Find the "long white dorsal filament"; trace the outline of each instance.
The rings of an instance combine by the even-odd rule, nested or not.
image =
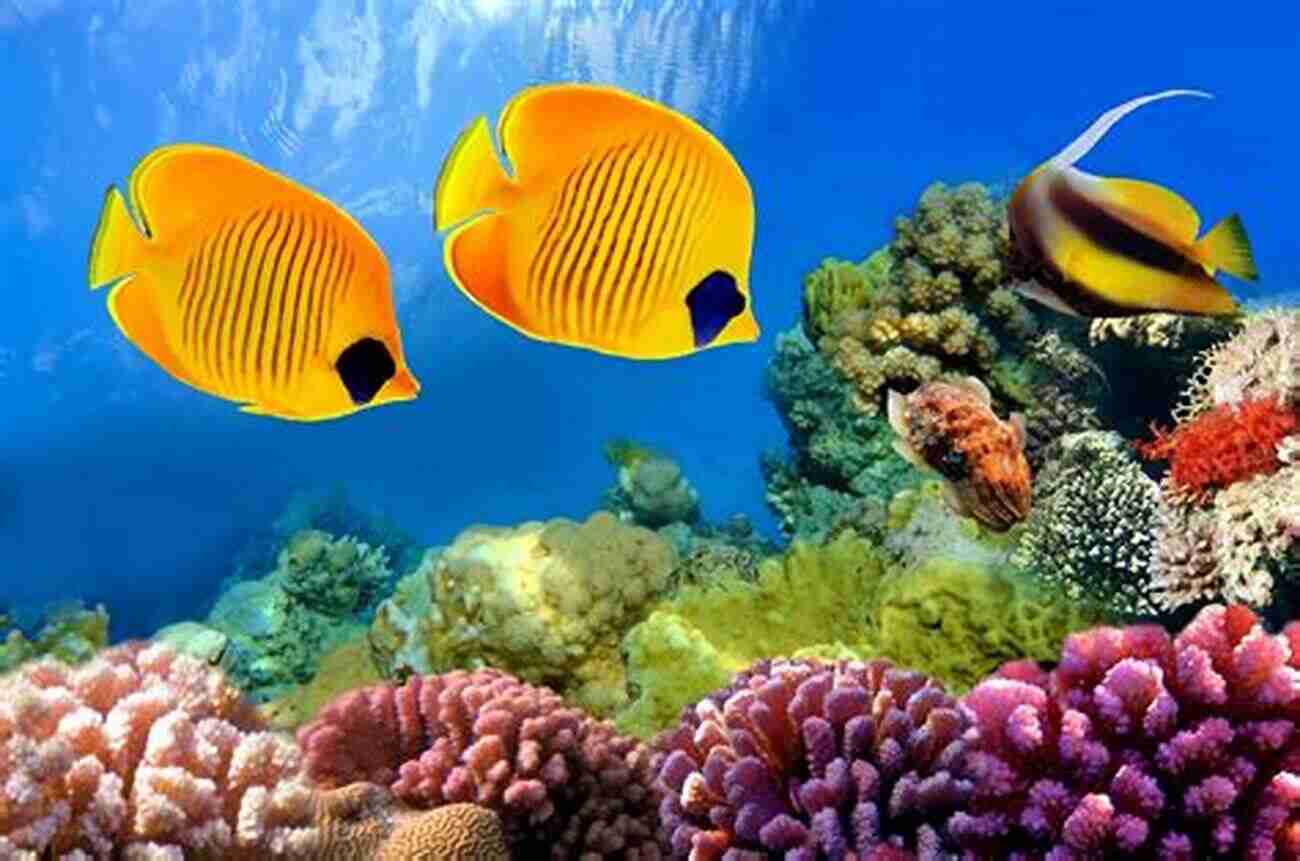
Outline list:
[[[1051,165],[1058,168],[1064,168],[1072,165],[1086,155],[1120,119],[1135,110],[1151,102],[1177,96],[1193,96],[1205,98],[1214,98],[1211,94],[1203,91],[1187,89],[1173,89],[1135,98],[1104,113],[1069,145],[1049,161]]]

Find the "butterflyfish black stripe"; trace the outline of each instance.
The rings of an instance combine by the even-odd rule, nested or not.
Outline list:
[[[564,272],[565,298],[564,309],[565,331],[572,335],[582,336],[581,307],[585,300],[585,291],[579,271],[582,260],[590,255],[594,242],[594,231],[600,209],[604,206],[618,150],[610,147],[601,156],[594,179],[583,202],[583,226],[580,239],[569,258]]]
[[[187,262],[185,280],[180,291],[179,302],[181,322],[180,336],[182,348],[188,350],[188,344],[186,333],[190,311],[202,280],[204,254],[208,251],[213,242],[214,233],[206,238],[195,252],[191,254]]]
[[[692,230],[693,226],[707,223],[709,210],[713,199],[713,176],[707,154],[701,154],[700,168],[696,177],[692,182],[697,191],[687,209],[687,215],[683,223],[684,229],[676,241],[671,264],[665,280],[669,285],[678,286],[686,261],[692,257],[695,247],[702,235],[702,231]]]
[[[244,394],[252,391],[253,380],[249,378],[249,364],[257,307],[262,304],[263,294],[272,288],[269,279],[273,272],[267,272],[267,262],[282,243],[287,221],[282,210],[276,208],[271,211],[274,223],[262,244],[258,258],[257,266],[252,278],[246,286],[247,304],[240,303],[236,306],[227,347],[228,360]]]
[[[186,316],[183,320],[182,342],[192,358],[201,360],[198,339],[205,306],[209,303],[219,277],[221,260],[238,224],[233,220],[227,222],[201,252],[201,272]]]
[[[341,271],[331,286],[324,306],[323,337],[327,339],[333,331],[333,323],[337,309],[341,306],[354,265],[354,257],[351,245],[344,242],[341,246],[342,252],[342,260]]]
[[[262,309],[260,323],[257,327],[257,345],[252,350],[253,374],[259,393],[270,390],[272,382],[269,378],[272,362],[268,361],[265,354],[268,330],[275,327],[278,340],[279,317],[271,317],[271,307],[278,294],[279,306],[283,307],[284,282],[288,272],[282,272],[281,265],[285,251],[298,224],[297,212],[288,212],[283,230],[276,238],[276,252],[263,293]]]
[[[303,261],[299,254],[304,248],[303,241],[308,229],[308,216],[301,213],[295,213],[295,222],[298,229],[294,239],[293,247],[286,261],[282,288],[279,291],[277,309],[274,317],[275,325],[275,335],[271,345],[269,366],[270,386],[271,390],[279,390],[286,380],[281,379],[281,346],[289,322],[286,318],[286,304],[291,291],[296,289],[295,284],[301,284]]]
[[[615,278],[616,287],[610,312],[612,316],[610,334],[620,334],[624,332],[629,319],[628,313],[629,303],[637,289],[637,275],[647,245],[654,214],[654,205],[649,202],[657,187],[657,176],[661,166],[666,166],[663,158],[671,142],[667,134],[653,139],[650,146],[659,145],[647,157],[643,173],[639,176],[635,192],[639,191],[640,195],[627,247]],[[633,259],[632,246],[638,246],[632,268],[629,272],[627,268]]]
[[[589,159],[583,164],[574,197],[570,202],[563,234],[556,253],[548,263],[545,275],[547,284],[544,296],[544,313],[546,319],[563,331],[563,323],[561,315],[564,289],[562,274],[563,268],[571,252],[571,248],[577,233],[581,227],[584,211],[582,203],[589,192],[591,183],[594,179],[595,160]]]
[[[273,215],[270,208],[262,211],[245,248],[241,245],[242,266],[238,277],[234,279],[218,314],[219,326],[215,334],[213,348],[215,361],[220,379],[233,391],[239,383],[233,363],[233,349],[230,345],[234,336],[233,332],[243,294],[250,289],[249,279],[261,242]]]
[[[533,307],[540,307],[544,287],[546,283],[546,272],[551,258],[563,233],[562,225],[569,212],[571,201],[576,192],[580,169],[569,173],[552,209],[552,213],[529,267],[530,294],[529,298]]]
[[[221,384],[214,340],[220,327],[222,308],[232,292],[240,260],[245,258],[244,242],[249,232],[256,229],[254,224],[261,214],[258,210],[251,214],[240,219],[237,228],[230,237],[231,241],[224,246],[218,265],[209,302],[203,310],[200,322],[202,326],[196,346],[201,355],[208,375],[214,383]]]
[[[627,217],[637,193],[646,162],[643,148],[647,139],[644,135],[630,146],[614,201],[618,211],[611,205],[612,232],[606,253],[600,258],[601,265],[592,282],[592,289],[597,300],[593,309],[592,332],[605,332],[612,300],[612,294],[619,290],[619,284],[613,277],[615,264],[620,268],[625,263],[633,237],[627,221]]]
[[[310,232],[309,244],[304,253],[304,260],[295,295],[293,310],[290,316],[290,326],[289,337],[286,347],[285,366],[286,382],[291,383],[303,367],[307,326],[304,317],[306,305],[303,301],[316,277],[316,273],[324,254],[322,231],[316,220],[312,214],[309,218],[308,228]]]
[[[658,276],[655,289],[649,298],[649,308],[657,308],[676,285],[673,279],[673,272],[680,269],[683,243],[690,232],[701,190],[697,184],[704,167],[704,157],[693,147],[688,150],[689,162],[678,176],[674,199],[669,208],[670,212],[675,214],[676,219],[665,231],[665,239],[662,262],[658,269]]]
[[[617,147],[609,173],[611,178],[617,173],[617,179],[606,183],[598,209],[601,213],[598,227],[594,232],[577,278],[582,299],[579,317],[579,330],[584,337],[590,337],[595,330],[597,308],[603,301],[601,290],[605,270],[610,256],[615,249],[619,224],[613,217],[620,201],[623,197],[628,174],[628,168],[635,154],[634,145],[622,144]],[[593,265],[600,260],[600,269],[593,273]],[[613,224],[614,236],[610,236],[610,224]]]
[[[335,279],[342,260],[342,249],[333,225],[326,222],[326,230],[329,253],[329,259],[326,267],[312,287],[312,292],[309,296],[309,311],[308,322],[311,334],[308,355],[315,357],[321,353],[323,345],[323,325],[325,300],[328,289]]]
[[[1133,228],[1078,192],[1065,177],[1051,180],[1048,190],[1049,201],[1062,217],[1096,245],[1143,264],[1162,271],[1178,274],[1185,272],[1193,265],[1180,253],[1161,242]]]
[[[643,246],[631,280],[636,289],[635,304],[629,308],[628,323],[633,326],[639,325],[653,306],[648,303],[659,273],[657,267],[664,232],[671,214],[671,203],[679,186],[677,179],[687,152],[674,140],[674,147],[664,172],[657,177],[656,199],[650,214],[650,221],[646,233],[649,247]],[[664,200],[665,193],[669,195],[668,202]]]

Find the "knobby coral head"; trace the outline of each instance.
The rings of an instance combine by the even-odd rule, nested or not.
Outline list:
[[[763,661],[737,676],[730,688],[719,691],[684,712],[680,726],[655,740],[659,785],[665,794],[660,807],[661,827],[675,857],[698,859],[758,859],[783,855],[786,859],[849,858],[866,859],[943,858],[950,849],[942,824],[967,798],[972,787],[962,772],[965,718],[939,686],[920,674],[902,671],[885,662]]]
[[[1278,635],[1267,634],[1253,613],[1244,607],[1207,606],[1176,638],[1157,627],[1101,628],[1069,637],[1059,665],[1048,674],[1024,662],[1009,666],[971,691],[961,703],[973,725],[967,736],[974,790],[968,809],[952,818],[949,831],[970,858],[1058,859],[1127,857],[1168,859],[1300,857],[1300,676],[1295,648],[1300,645],[1300,622]]]

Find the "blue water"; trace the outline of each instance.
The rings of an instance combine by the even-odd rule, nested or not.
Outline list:
[[[0,596],[15,606],[78,598],[108,603],[116,636],[147,634],[172,620],[201,616],[249,531],[269,523],[295,489],[342,482],[358,502],[386,510],[424,542],[446,542],[467,524],[586,515],[612,477],[600,447],[609,436],[631,436],[676,455],[714,519],[741,511],[772,533],[756,459],[762,449],[785,442],[775,411],[762,399],[761,376],[776,334],[797,319],[801,277],[824,256],[861,257],[890,238],[892,221],[934,180],[1012,184],[1106,109],[1137,94],[1172,87],[1208,88],[1217,99],[1161,102],[1124,121],[1084,162],[1087,170],[1167,182],[1195,204],[1207,222],[1239,210],[1250,231],[1264,281],[1250,297],[1297,288],[1295,113],[1290,85],[1277,74],[1300,49],[1300,10],[1204,15],[1185,4],[869,2],[782,0],[299,2],[264,0],[0,0],[0,73],[6,105],[0,157]],[[751,284],[763,340],[669,362],[638,363],[530,341],[476,310],[447,281],[430,221],[429,194],[443,154],[457,131],[477,113],[495,114],[519,86],[575,78],[623,85],[693,114],[722,139],[748,173],[759,211]],[[154,146],[187,139],[232,147],[315,188],[352,210],[390,256],[408,360],[424,385],[420,399],[324,424],[300,425],[254,417],[176,383],[125,342],[86,283],[86,250],[105,189]]]

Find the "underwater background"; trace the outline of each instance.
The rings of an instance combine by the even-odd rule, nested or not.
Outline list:
[[[8,107],[0,152],[0,654],[0,682],[0,779],[0,834],[0,861],[51,848],[109,858],[128,843],[200,858],[319,857],[324,840],[354,847],[341,857],[397,858],[402,817],[474,800],[516,858],[713,858],[841,858],[1156,857],[1300,858],[1300,277],[1293,140],[1300,126],[1277,68],[1300,51],[1300,11],[1277,4],[1210,17],[1180,4],[865,2],[806,0],[0,0],[0,76]],[[494,119],[523,86],[572,81],[617,85],[692,116],[733,154],[752,187],[757,218],[749,283],[761,338],[666,361],[635,361],[527,338],[477,308],[449,279],[433,222],[433,184],[455,138],[476,115]],[[417,399],[314,424],[257,416],[177,382],[122,335],[87,280],[87,255],[106,191],[155,147],[180,141],[228,147],[319,192],[354,216],[387,255],[406,361],[423,386]],[[1240,212],[1260,280],[1222,279],[1249,313],[1232,319],[1150,314],[1112,321],[1072,319],[1021,298],[1006,201],[1026,176],[1112,106],[1171,87],[1207,90],[1214,100],[1164,100],[1123,121],[1080,164],[1096,174],[1141,178],[1178,191],[1209,225]],[[954,479],[912,466],[885,398],[969,375],[981,379],[988,434],[1013,441],[1028,512],[1000,525],[952,501]],[[226,752],[203,806],[167,782],[166,767],[205,775],[198,737]],[[85,705],[121,729],[121,751],[90,753]]]
[[[1246,212],[1265,290],[1285,290],[1298,253],[1284,189],[1296,187],[1284,159],[1287,117],[1276,102],[1274,62],[1300,45],[1300,13],[1273,10],[1267,27],[1248,15],[1209,21],[1158,3],[1139,11],[1106,4],[1065,4],[1005,15],[948,3],[849,4],[802,2],[260,2],[44,2],[0,6],[0,40],[9,118],[0,147],[0,216],[7,304],[0,325],[0,548],[8,600],[16,607],[75,598],[110,604],[114,636],[143,635],[210,602],[246,532],[275,516],[295,490],[341,483],[356,502],[384,510],[425,543],[444,543],[469,523],[586,515],[610,478],[600,445],[610,436],[629,436],[672,453],[696,485],[710,518],[742,513],[775,535],[763,498],[757,453],[785,441],[777,415],[762,395],[762,376],[776,336],[797,317],[802,276],[825,255],[858,258],[889,240],[892,220],[931,182],[977,180],[1007,186],[1113,102],[1170,86],[1195,86],[1217,94],[1215,102],[1160,104],[1101,144],[1091,163],[1171,182],[1206,212]],[[632,362],[530,341],[479,312],[450,285],[431,223],[431,187],[444,152],[468,118],[495,113],[521,85],[552,80],[595,80],[629,87],[695,116],[733,151],[754,188],[757,212],[752,288],[762,341],[667,362]],[[389,254],[408,357],[425,386],[418,401],[325,424],[299,425],[238,414],[230,405],[176,384],[122,337],[85,281],[86,250],[104,192],[154,146],[198,140],[234,148],[329,195],[355,215]]]

